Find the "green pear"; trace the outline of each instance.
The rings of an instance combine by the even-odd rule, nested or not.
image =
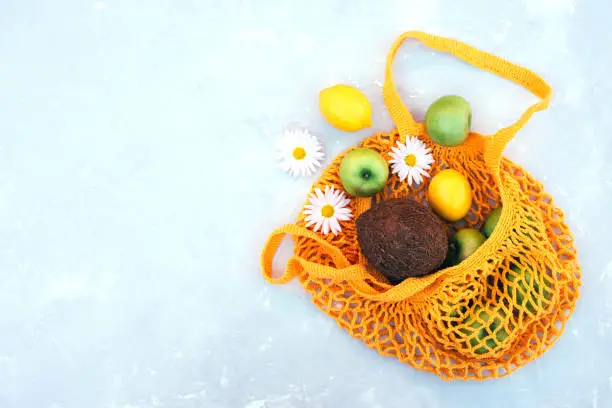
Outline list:
[[[501,215],[502,210],[502,206],[498,206],[500,207],[495,208],[489,215],[483,227],[483,233],[487,238],[490,237],[494,230],[498,222]]]
[[[445,262],[445,266],[451,266],[459,264],[475,252],[485,241],[485,237],[477,229],[465,228],[456,232],[451,238],[449,248]]]
[[[473,351],[477,354],[483,354],[491,350],[495,350],[502,346],[509,336],[504,327],[500,328],[506,315],[502,308],[494,309],[483,308],[477,304],[473,310],[473,314],[463,321],[464,327],[459,330],[462,334],[469,338],[469,342],[472,347],[478,347]],[[487,346],[482,345],[483,341]]]
[[[525,306],[528,311],[534,314],[539,310],[545,309],[546,305],[540,295],[540,286],[533,276],[537,276],[537,272],[531,270],[527,268],[522,270],[515,264],[510,265],[512,272],[506,272],[506,279],[513,284],[507,288],[508,293],[516,305],[521,306]],[[542,292],[543,297],[548,300],[552,299],[552,292],[546,289],[552,286],[545,278],[543,282],[546,287]]]
[[[433,103],[429,108],[426,114],[425,123],[427,133],[433,141],[441,145],[450,147],[462,144],[466,139],[471,128],[471,123],[472,113],[470,105],[464,98],[454,95],[448,95],[440,98]]]

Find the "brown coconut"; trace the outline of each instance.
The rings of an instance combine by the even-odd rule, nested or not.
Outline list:
[[[387,277],[392,284],[401,283],[405,278],[423,276],[435,271],[444,262],[448,248],[447,230],[443,222],[426,207],[410,199],[388,199],[372,207],[359,216],[356,222],[358,241],[363,254],[370,264]]]

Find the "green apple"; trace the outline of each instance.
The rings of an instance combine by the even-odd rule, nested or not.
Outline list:
[[[363,197],[371,196],[383,190],[386,184],[389,173],[388,163],[377,151],[367,148],[358,148],[351,151],[345,155],[340,165],[339,172],[341,182],[346,192],[354,196]]]
[[[429,108],[426,114],[425,123],[427,133],[433,141],[441,145],[450,147],[462,144],[466,139],[470,130],[472,113],[470,105],[464,98],[454,95],[448,95],[440,98],[433,103]]]
[[[475,252],[477,248],[485,242],[485,237],[477,229],[465,228],[456,232],[451,238],[447,257],[445,263],[448,266],[457,265],[466,259]]]
[[[506,272],[506,278],[512,285],[507,288],[509,296],[517,306],[525,306],[529,312],[535,314],[538,310],[542,310],[546,308],[546,303],[541,299],[540,290],[540,286],[533,276],[538,276],[536,272],[526,268],[522,270],[515,264],[510,264],[511,272]],[[542,280],[546,288],[541,292],[546,300],[552,299],[552,292],[546,289],[550,289],[552,285],[545,279]]]
[[[463,335],[469,338],[469,342],[472,347],[478,347],[473,351],[477,354],[484,354],[490,350],[494,351],[504,344],[508,338],[508,334],[502,324],[507,314],[501,308],[495,309],[489,309],[476,305],[473,310],[473,314],[463,321],[463,327],[458,331]],[[482,345],[483,341],[487,346]]]
[[[483,233],[488,239],[492,234],[499,221],[502,211],[502,205],[492,210],[484,224],[482,230]],[[538,228],[531,224],[526,224],[528,229],[536,230]],[[533,223],[535,220],[531,215],[527,215],[526,218],[529,221]],[[533,239],[529,233],[526,233],[525,236]],[[517,228],[513,228],[512,232],[517,232]]]
[[[531,285],[532,276],[527,268],[523,273],[516,265],[512,264],[511,267],[512,272],[506,272],[506,279],[514,285],[508,287],[508,292],[510,296],[518,306],[523,306],[526,295],[530,299],[530,290],[527,285]],[[526,305],[530,312],[535,313],[535,309],[529,300]],[[517,277],[519,281],[517,282]]]
[[[490,237],[494,230],[499,220],[502,210],[502,206],[499,206],[492,211],[488,217],[483,227],[483,232],[486,237]]]

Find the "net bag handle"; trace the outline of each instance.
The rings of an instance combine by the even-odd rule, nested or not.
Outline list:
[[[551,98],[552,89],[541,77],[528,69],[454,39],[442,37],[418,31],[410,31],[402,34],[393,45],[388,55],[383,90],[384,100],[391,117],[401,135],[417,135],[423,133],[423,126],[415,121],[398,94],[393,78],[392,65],[398,50],[405,40],[410,38],[418,40],[430,48],[443,52],[447,52],[464,61],[478,68],[488,71],[522,86],[531,92],[541,100],[528,108],[516,122],[498,131],[487,139],[484,158],[487,165],[497,177],[499,173],[499,165],[502,153],[506,145],[527,122],[535,112],[541,111],[547,108]]]
[[[386,288],[385,292],[380,292],[365,281],[375,279],[364,263],[350,264],[340,249],[329,243],[318,234],[307,228],[294,224],[287,224],[273,232],[268,239],[261,254],[261,268],[264,279],[273,284],[286,284],[296,277],[305,273],[314,278],[325,279],[332,279],[342,282],[347,282],[356,293],[365,298],[372,300],[393,302],[400,301],[413,296],[434,284],[442,277],[439,273],[433,274],[420,278],[409,278],[400,285],[394,286],[377,281],[377,285]],[[307,238],[316,242],[319,246],[331,259],[335,266],[328,266],[309,261],[297,255],[293,255],[287,262],[284,272],[278,277],[273,277],[273,260],[283,239],[287,234],[297,238]]]

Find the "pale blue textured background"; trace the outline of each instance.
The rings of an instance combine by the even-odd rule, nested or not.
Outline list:
[[[417,1],[143,0],[0,0],[0,408],[391,407],[612,407],[612,260],[609,241],[612,200],[611,78],[612,6],[608,0]],[[584,272],[583,295],[562,339],[542,358],[501,381],[448,383],[381,356],[351,338],[312,305],[298,284],[272,288],[259,277],[259,252],[270,230],[294,219],[314,177],[294,181],[274,166],[274,137],[288,125],[303,125],[322,136],[329,158],[373,132],[347,134],[334,130],[321,119],[316,104],[318,89],[342,81],[362,87],[375,105],[374,129],[387,130],[393,127],[382,105],[381,90],[385,54],[397,35],[414,28],[458,38],[532,68],[550,82],[556,92],[549,110],[537,115],[510,145],[506,153],[543,181],[565,212],[575,235]],[[394,70],[405,99],[419,118],[432,100],[446,93],[460,93],[473,103],[475,131],[489,133],[514,120],[535,99],[516,86],[413,44],[403,47]]]

